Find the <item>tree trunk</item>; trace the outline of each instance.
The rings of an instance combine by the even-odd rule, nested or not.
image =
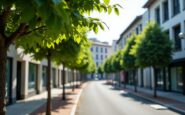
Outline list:
[[[5,45],[5,39],[1,37],[0,40],[0,115],[4,115],[6,114],[6,110],[5,106],[6,108],[5,104],[6,105],[5,101],[6,89],[5,90],[6,84],[6,67],[7,53],[7,49],[8,49]]]
[[[75,77],[75,85],[77,89],[78,87],[78,79],[76,75]]]
[[[154,90],[153,95],[156,99],[157,97],[157,89],[156,91],[157,83],[157,79],[156,72],[157,72],[155,67],[153,67],[154,75]]]
[[[63,62],[63,66],[62,77],[62,81],[63,91],[62,96],[62,100],[66,100],[65,89],[65,66]]]
[[[75,89],[75,77],[74,79],[75,75],[74,76],[75,73],[73,68],[72,72],[73,70],[73,82],[72,80],[73,84],[72,87],[72,91],[76,90]]]
[[[134,70],[134,91],[137,92],[137,81],[136,70]]]
[[[128,73],[124,72],[124,89],[126,89],[126,80],[127,74]]]
[[[47,74],[47,93],[48,91],[47,96],[48,96],[47,101],[46,114],[47,115],[51,115],[51,55],[50,51],[48,51],[47,62],[48,60]]]
[[[121,90],[121,77],[119,73],[118,71],[118,73],[119,77],[118,75],[119,79],[119,87]]]

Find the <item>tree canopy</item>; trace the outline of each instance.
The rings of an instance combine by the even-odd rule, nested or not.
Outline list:
[[[135,56],[130,54],[130,51],[135,44],[136,44],[135,39],[136,41],[137,37],[134,33],[131,37],[129,37],[123,50],[122,51],[124,66],[126,70],[132,70],[136,68],[135,61],[136,57],[135,59]]]
[[[136,39],[136,43],[134,47],[132,48],[131,53],[132,54],[136,57],[136,65],[142,67],[154,66],[157,67],[163,67],[167,65],[171,62],[172,58],[172,51],[173,53],[172,43],[169,38],[166,34],[166,33],[162,31],[160,27],[155,23],[150,22],[145,28],[141,34],[140,34],[138,39]]]

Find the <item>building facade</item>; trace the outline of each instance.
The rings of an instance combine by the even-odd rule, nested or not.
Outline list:
[[[144,6],[143,7],[147,9],[145,13],[143,14],[139,20],[135,20],[139,17],[137,17],[121,35],[119,40],[118,40],[117,44],[120,49],[124,48],[125,42],[130,32],[134,32],[132,31],[136,29],[135,28],[140,26],[140,24],[142,25],[140,29],[142,32],[142,30],[146,24],[150,21],[154,21],[158,23],[166,34],[170,36],[168,37],[173,41],[174,45],[174,47],[173,60],[170,65],[164,68],[160,69],[157,70],[157,86],[158,90],[169,91],[177,92],[181,93],[185,95],[185,41],[184,39],[180,39],[178,35],[181,32],[185,33],[185,0],[148,0]],[[153,83],[154,76],[153,78],[153,69],[149,67],[148,68],[140,69],[139,68],[137,72],[138,84],[140,87],[153,88],[154,84]],[[131,82],[132,78],[129,77],[127,80],[128,83]],[[134,23],[137,25],[133,26],[133,24]],[[137,34],[137,30],[135,33]]]
[[[185,40],[179,38],[179,36],[178,36],[180,32],[185,32],[185,0],[150,0],[143,6],[148,9],[149,20],[152,21],[156,21],[163,29],[169,36],[169,38],[173,41],[174,45],[174,49],[173,60],[171,64],[169,66],[158,71],[158,77],[157,81],[158,89],[164,90],[167,91],[172,91],[179,92],[185,94]]]
[[[17,48],[13,45],[11,45],[7,53],[8,55],[6,66],[6,101],[7,105],[14,103],[18,100],[21,100],[29,97],[35,95],[39,94],[45,91],[46,91],[46,87],[47,67],[47,61],[45,60],[39,61],[35,61],[30,55],[26,55],[24,54],[22,49],[21,48]],[[62,83],[62,65],[58,66],[54,65],[54,63],[52,63],[51,81],[52,85],[53,88],[60,87]],[[70,69],[65,68],[66,74],[66,83],[72,81],[72,73]]]
[[[90,40],[92,44],[91,49],[90,49],[93,55],[94,63],[95,61],[96,65],[97,68],[102,65],[104,61],[111,53],[112,55],[112,49],[111,45],[108,44],[108,42],[102,42],[98,40],[95,38],[91,38]],[[102,76],[97,74],[98,73],[97,72],[94,74],[88,75],[88,78],[93,78],[97,75],[98,75],[99,78],[105,78],[105,75]]]

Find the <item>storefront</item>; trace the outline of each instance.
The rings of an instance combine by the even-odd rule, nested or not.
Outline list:
[[[37,71],[38,73],[37,68],[38,68],[36,64],[30,63],[29,64],[29,76],[28,87],[29,93],[32,93],[36,91],[36,85]]]
[[[170,90],[176,92],[183,93],[185,96],[185,59],[180,59],[182,60],[175,60],[169,67],[170,73],[169,71],[170,75],[170,81],[169,79],[170,83]]]
[[[176,67],[171,67],[171,90],[174,91],[183,93],[183,76],[184,78],[183,71],[183,66],[174,66]]]
[[[57,87],[56,82],[56,69],[54,68],[52,68],[52,85],[53,87]]]
[[[42,66],[42,83],[41,81],[43,90],[47,89],[46,88],[46,84],[47,72],[47,66]]]

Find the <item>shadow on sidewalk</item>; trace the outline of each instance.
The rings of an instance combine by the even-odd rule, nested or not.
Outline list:
[[[61,98],[61,95],[60,97],[56,97],[52,99],[52,110],[51,111],[56,113],[60,113],[59,110],[63,109],[67,109],[70,107],[67,105],[73,104],[72,101],[74,99],[70,98],[67,98],[64,102]],[[31,115],[45,115],[46,109],[46,104],[45,104],[40,107],[35,111],[30,114]]]
[[[66,92],[66,100],[62,100],[62,96],[61,94],[56,97],[52,98],[52,110],[51,110],[53,115],[62,114],[67,114],[69,113],[72,106],[73,104],[74,106],[74,101],[76,96],[78,93],[77,89],[76,88],[74,92],[69,91],[71,92]],[[30,114],[31,115],[45,115],[46,109],[46,103],[40,107]]]

